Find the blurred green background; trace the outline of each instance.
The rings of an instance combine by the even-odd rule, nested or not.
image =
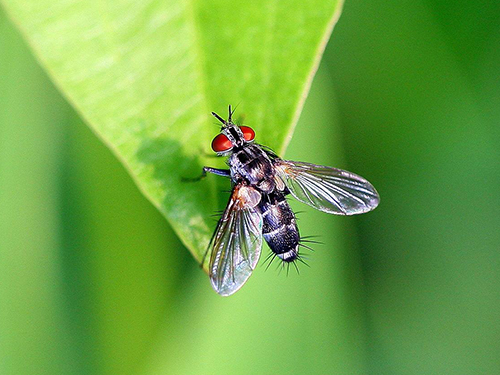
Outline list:
[[[208,279],[162,217],[139,192],[121,165],[87,128],[51,84],[3,12],[0,18],[0,374],[397,374],[500,374],[500,29],[500,2],[489,0],[479,2],[439,0],[399,1],[349,0],[333,34],[286,157],[349,169],[369,179],[378,189],[382,199],[379,209],[361,217],[333,217],[294,203],[303,235],[320,235],[321,242],[299,275],[258,268],[246,286],[231,298],[221,298],[211,290]]]

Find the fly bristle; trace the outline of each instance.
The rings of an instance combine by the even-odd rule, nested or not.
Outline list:
[[[304,211],[294,211],[293,213],[295,221],[300,221],[301,219],[302,218],[298,216],[301,215],[301,214],[306,212]],[[288,198],[287,199],[288,201]]]
[[[216,218],[218,221],[223,214],[224,212],[224,210],[217,210],[215,211],[214,212],[214,213],[210,215],[210,218]]]
[[[308,257],[306,256],[300,255],[302,256],[297,257],[297,261],[298,261],[305,265],[305,266],[310,267],[310,266],[306,261]]]
[[[276,269],[278,270],[278,275],[280,275],[283,270],[284,270],[286,266],[286,262],[283,262],[283,261],[279,263],[278,264]]]
[[[299,267],[297,262],[300,262],[308,266],[302,258],[302,256],[296,253],[296,257],[291,261],[283,261],[278,265],[281,266],[279,273],[286,268],[286,274],[288,278],[290,267],[292,264],[298,275],[300,275]]]
[[[301,237],[300,241],[301,245],[302,243],[319,244],[323,245],[324,243],[320,241],[314,240],[314,238],[318,238],[321,237],[316,235],[312,235],[310,236],[305,236]]]
[[[266,270],[267,272],[267,270],[273,262],[276,257],[277,259],[277,254],[272,252],[271,252],[266,258],[263,263],[263,265],[266,265],[265,271]],[[267,262],[267,265],[266,264]]]
[[[301,274],[298,266],[298,261],[308,267],[311,267],[306,262],[308,256],[302,254],[296,253],[294,258],[291,260],[284,260],[279,257],[277,253],[271,252],[266,258],[263,263],[266,267],[265,268],[266,271],[271,265],[275,259],[279,259],[282,261],[277,263],[276,269],[280,275],[282,271],[286,269],[286,273],[288,277],[291,264],[296,269],[297,274]],[[314,251],[312,248],[307,247],[309,250]],[[300,247],[304,247],[305,245],[299,244]]]
[[[301,243],[305,243],[318,244],[323,245],[324,243],[319,241],[309,240],[301,240]]]
[[[307,245],[306,245],[301,241],[299,244],[299,246],[309,250],[313,252],[315,251],[314,249]]]
[[[307,239],[307,240],[315,238],[320,238],[320,236],[318,235],[310,235],[308,236],[302,236],[301,239]]]
[[[211,218],[209,219],[218,223],[220,220],[224,212],[224,210],[215,210],[214,213],[209,216]]]

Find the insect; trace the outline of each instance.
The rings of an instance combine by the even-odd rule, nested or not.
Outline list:
[[[285,196],[290,194],[298,200],[326,213],[342,215],[361,214],[375,209],[379,203],[379,196],[376,190],[367,180],[353,173],[331,167],[280,159],[271,149],[254,142],[255,132],[249,126],[239,126],[232,122],[233,111],[229,105],[229,113],[227,121],[212,111],[212,115],[222,123],[221,132],[212,140],[212,149],[220,156],[227,156],[228,169],[204,167],[201,178],[210,173],[230,178],[232,183],[232,190],[228,204],[217,225],[202,263],[205,264],[208,255],[208,271],[212,286],[217,293],[224,296],[231,295],[241,288],[251,275],[259,259],[262,246],[262,237],[266,241],[274,255],[287,264],[300,259],[299,246],[301,240],[294,213],[289,206]]]

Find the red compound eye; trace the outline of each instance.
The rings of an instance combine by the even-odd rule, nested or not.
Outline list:
[[[213,139],[212,144],[212,149],[216,152],[223,152],[228,150],[232,148],[233,146],[231,142],[226,135],[222,134],[219,134]]]
[[[246,141],[252,141],[255,137],[255,133],[253,129],[249,127],[245,126],[240,126],[240,128]]]

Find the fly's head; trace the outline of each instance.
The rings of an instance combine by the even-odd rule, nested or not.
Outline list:
[[[212,112],[212,115],[218,119],[223,125],[222,125],[220,134],[215,137],[212,142],[212,149],[220,156],[225,156],[253,141],[255,137],[255,133],[252,128],[245,126],[238,126],[232,122],[232,116],[234,112],[231,110],[231,106],[229,106],[229,114],[227,122],[216,113]]]

